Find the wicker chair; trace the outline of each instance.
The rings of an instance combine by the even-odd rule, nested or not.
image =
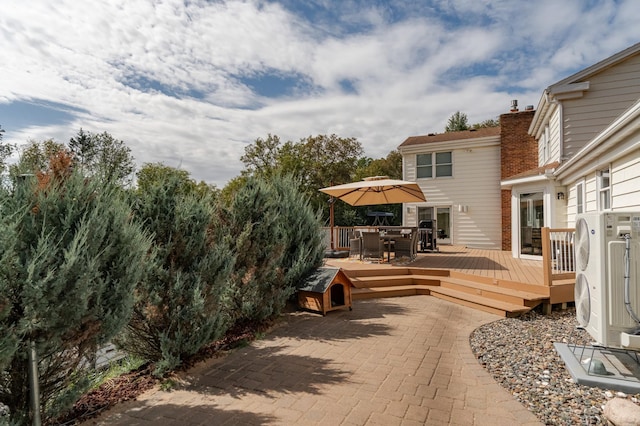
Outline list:
[[[418,233],[413,231],[409,238],[400,238],[395,240],[395,258],[398,259],[402,257],[406,257],[412,260],[416,258],[417,254],[417,245]]]
[[[349,257],[352,257],[357,256],[361,261],[362,257],[362,246],[361,237],[356,235],[355,233],[351,233],[349,237],[349,246],[350,250],[349,253]]]
[[[377,232],[362,232],[362,258],[377,258],[379,261],[384,259],[385,248],[383,240],[380,238],[380,234]]]

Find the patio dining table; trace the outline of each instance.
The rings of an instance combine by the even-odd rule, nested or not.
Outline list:
[[[385,234],[380,236],[381,240],[383,240],[385,248],[386,248],[387,256],[387,262],[390,263],[391,249],[392,251],[392,244],[395,243],[395,239],[398,238],[402,238],[402,236],[398,234]]]

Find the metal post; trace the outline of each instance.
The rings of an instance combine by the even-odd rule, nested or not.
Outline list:
[[[331,251],[335,251],[334,234],[334,205],[335,201],[334,197],[331,197],[329,201],[330,205],[330,245]]]
[[[30,405],[32,416],[32,422],[33,426],[41,426],[40,401],[40,396],[38,374],[38,364],[37,359],[36,346],[34,341],[29,341],[29,361],[28,372],[30,384]]]

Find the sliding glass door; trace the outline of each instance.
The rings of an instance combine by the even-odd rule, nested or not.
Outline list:
[[[519,217],[520,221],[520,254],[525,255],[542,256],[542,250],[541,229],[544,225],[544,215],[543,192],[536,192],[534,193],[520,194],[520,213]]]

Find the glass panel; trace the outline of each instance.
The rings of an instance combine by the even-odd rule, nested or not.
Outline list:
[[[416,157],[416,163],[417,165],[416,170],[417,174],[417,178],[432,178],[432,154],[418,154]]]
[[[418,221],[427,220],[431,220],[433,217],[433,208],[431,207],[419,207],[418,210]]]
[[[602,209],[610,209],[610,191],[608,190],[606,190],[601,192],[601,203]]]
[[[436,156],[436,177],[445,177],[452,176],[452,152],[442,152],[440,153],[436,153],[435,158]]]
[[[576,196],[577,202],[576,200],[577,208],[577,213],[583,213],[583,184],[578,184],[576,188]]]
[[[451,239],[450,216],[450,210],[449,206],[444,208],[437,208],[437,216],[436,221],[438,230],[437,231],[437,237],[440,243],[450,243]]]
[[[452,166],[450,165],[437,165],[436,168],[436,177],[448,177],[452,176]]]
[[[610,174],[609,169],[605,169],[599,172],[599,186],[600,210],[610,209]]]
[[[520,253],[530,255],[542,255],[542,250],[541,229],[544,224],[543,211],[544,213],[543,195],[542,191],[537,193],[523,194],[520,195]]]
[[[436,153],[436,164],[450,164],[452,163],[451,156],[451,152],[442,152],[440,153]]]

